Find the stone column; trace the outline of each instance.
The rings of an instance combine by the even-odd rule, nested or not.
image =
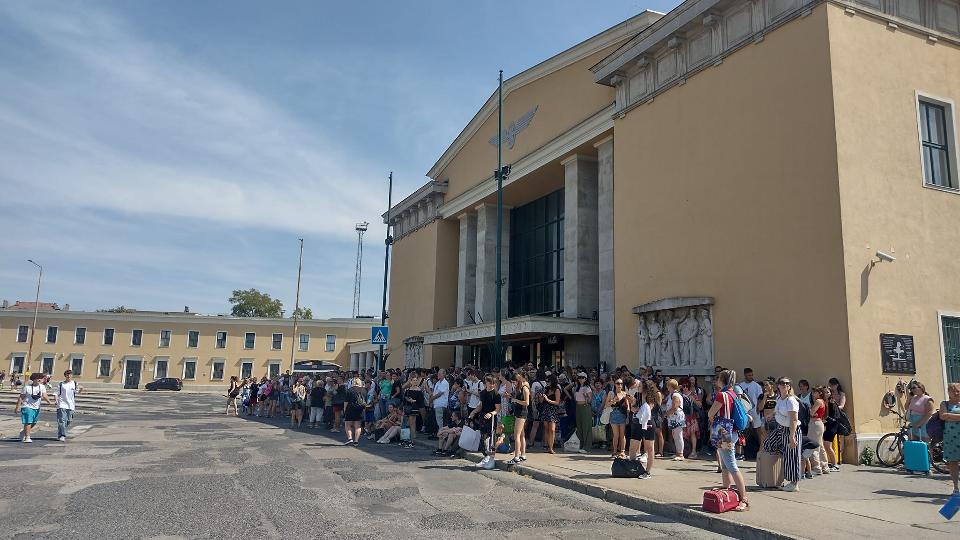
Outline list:
[[[564,263],[564,317],[573,318],[592,318],[595,311],[599,309],[598,265],[598,206],[597,160],[591,157],[576,154],[560,162],[564,167],[565,178]]]
[[[496,204],[484,204],[477,207],[477,238],[475,311],[479,313],[482,322],[491,322],[495,320],[496,285],[495,281],[496,271]],[[505,320],[507,313],[507,304],[509,249],[509,208],[504,207],[503,214],[501,269],[504,285],[502,289],[502,315]]]
[[[606,362],[608,367],[616,365],[614,308],[615,302],[614,267],[614,215],[613,136],[594,144],[598,151],[598,220],[599,318],[599,359]]]
[[[357,371],[359,367],[359,353],[350,353],[350,360],[349,371]]]
[[[477,287],[476,283],[477,271],[477,214],[473,212],[467,212],[458,216],[460,228],[459,241],[457,316],[456,321],[458,326],[472,324],[476,316],[476,297]],[[468,347],[458,346],[456,350],[456,365],[461,367],[469,352]]]
[[[368,351],[366,354],[366,370],[372,369],[376,368],[375,351]]]

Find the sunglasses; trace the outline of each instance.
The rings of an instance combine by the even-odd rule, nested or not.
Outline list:
[[[776,383],[779,386],[787,386],[791,384],[789,381],[780,381]]]

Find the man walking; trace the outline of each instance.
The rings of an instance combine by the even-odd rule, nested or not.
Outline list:
[[[20,413],[23,426],[23,434],[22,443],[29,443],[33,442],[30,436],[31,431],[38,421],[42,399],[46,401],[51,405],[55,403],[46,390],[45,386],[39,382],[43,377],[43,373],[33,373],[30,377],[30,384],[24,386],[21,391],[15,406],[14,413]]]
[[[64,380],[58,385],[57,403],[58,441],[66,441],[67,429],[71,425],[74,414],[76,396],[83,391],[78,383],[72,379],[72,371],[67,369],[64,373]]]

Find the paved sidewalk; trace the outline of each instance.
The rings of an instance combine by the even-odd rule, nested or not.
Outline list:
[[[675,462],[669,459],[655,461],[652,477],[646,480],[610,478],[611,461],[608,454],[546,454],[536,451],[528,453],[528,461],[509,468],[498,458],[497,467],[588,494],[638,510],[655,513],[694,525],[741,538],[884,538],[899,537],[926,538],[960,538],[960,518],[949,522],[937,513],[951,492],[948,476],[933,473],[928,477],[912,475],[886,468],[844,465],[841,472],[802,481],[798,492],[789,493],[778,490],[762,490],[755,485],[755,463],[740,462],[747,484],[751,509],[747,512],[730,512],[720,515],[702,512],[700,506],[703,490],[720,485],[721,477],[713,461],[693,460]],[[479,461],[480,455],[470,454],[467,459]],[[417,438],[417,444],[436,443]]]

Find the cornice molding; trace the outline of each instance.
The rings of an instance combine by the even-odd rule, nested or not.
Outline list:
[[[288,325],[292,327],[293,319],[241,317],[210,315],[151,314],[95,312],[73,311],[40,311],[38,315],[38,321],[62,320],[81,321],[107,321],[132,324],[147,323],[194,324],[198,326],[224,326],[229,325],[278,327]],[[298,327],[323,328],[367,328],[380,324],[374,319],[298,319]],[[32,323],[33,313],[20,311],[0,311],[0,319],[24,319]]]

